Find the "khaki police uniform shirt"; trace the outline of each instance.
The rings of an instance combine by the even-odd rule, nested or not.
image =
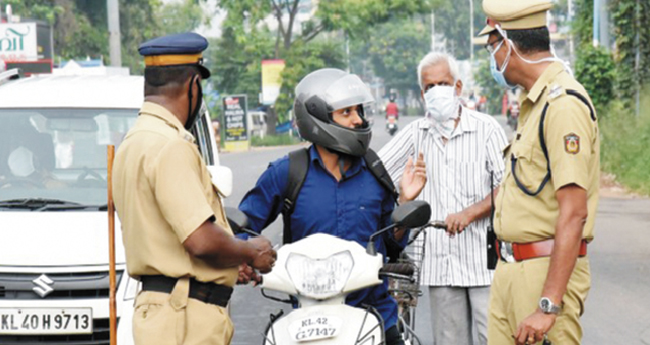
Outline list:
[[[588,107],[576,97],[566,94],[566,90],[574,90],[588,99],[590,98],[584,88],[566,71],[561,63],[555,61],[547,68],[529,91],[522,94],[519,101],[521,108],[517,133],[511,145],[503,151],[506,161],[506,175],[495,201],[495,231],[499,239],[510,242],[525,243],[554,238],[559,211],[559,206],[555,191],[569,184],[575,184],[585,189],[588,195],[588,216],[583,232],[583,239],[593,240],[593,231],[599,194],[600,160],[600,142],[597,122],[592,120]],[[547,161],[542,150],[539,139],[539,125],[543,109],[548,101],[548,108],[544,124],[544,134],[550,162],[551,179],[537,196],[529,196],[519,189],[513,176],[511,154],[518,159],[515,168],[517,177],[529,191],[535,192],[543,180],[547,172]]]
[[[231,230],[226,220],[220,197],[191,134],[185,130],[180,121],[165,108],[154,103],[145,102],[140,111],[138,119],[118,149],[114,165],[113,187],[114,201],[121,221],[128,271],[131,276],[154,275],[164,275],[170,277],[194,277],[199,281],[216,283],[231,286],[235,284],[238,274],[238,268],[217,269],[192,256],[184,249],[183,242],[205,221],[213,217],[216,223],[232,235]]]

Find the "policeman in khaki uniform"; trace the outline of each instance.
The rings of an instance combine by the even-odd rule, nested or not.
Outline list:
[[[553,344],[581,344],[582,330],[579,321],[591,283],[587,248],[592,239],[599,191],[599,137],[596,115],[588,95],[563,64],[551,51],[546,16],[552,5],[550,0],[483,0],[483,7],[489,22],[480,34],[489,34],[486,47],[490,53],[491,71],[496,81],[505,88],[521,86],[519,127],[512,144],[504,153],[507,163],[506,174],[495,201],[495,229],[500,257],[493,280],[488,318],[488,342],[493,345],[508,344],[537,344],[546,338]]]
[[[210,72],[202,64],[201,52],[208,46],[205,38],[192,32],[153,39],[141,45],[138,52],[145,57],[145,100],[136,122],[117,151],[113,175],[115,205],[121,220],[128,272],[142,281],[142,291],[136,299],[133,326],[135,344],[230,344],[234,329],[225,309],[238,277],[238,266],[245,263],[264,272],[270,271],[276,255],[267,239],[260,237],[245,241],[234,238],[225,216],[218,189],[212,184],[210,175],[199,153],[193,136],[188,131],[198,118],[202,100],[201,79],[210,77]]]

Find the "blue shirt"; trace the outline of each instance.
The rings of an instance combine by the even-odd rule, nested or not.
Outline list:
[[[313,144],[309,151],[309,166],[305,181],[298,195],[290,220],[292,243],[314,233],[328,233],[346,240],[354,241],[365,247],[371,234],[390,224],[390,216],[394,208],[394,200],[388,191],[382,187],[367,166],[364,159],[355,159],[339,182],[325,167],[315,146]],[[271,164],[258,180],[256,186],[246,194],[238,208],[249,217],[251,229],[260,232],[275,220],[282,210],[289,169],[289,160],[287,155]],[[394,299],[388,295],[386,280],[383,284],[358,291],[347,296],[346,303],[352,306],[373,305],[383,317],[386,330],[396,324],[397,316],[397,305]],[[399,243],[395,242],[392,231],[386,231],[383,236],[383,241],[376,241],[378,251],[386,257],[386,241],[392,241],[404,248],[408,237],[407,233]]]

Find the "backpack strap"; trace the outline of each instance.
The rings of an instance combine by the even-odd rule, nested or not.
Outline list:
[[[543,109],[538,130],[538,134],[541,148],[547,163],[547,172],[543,180],[535,192],[531,191],[524,186],[517,177],[515,170],[517,159],[512,153],[511,155],[511,172],[519,189],[524,193],[530,196],[535,196],[539,194],[551,178],[550,161],[548,155],[548,150],[545,142],[544,133],[544,123],[549,103],[547,102]],[[567,89],[566,94],[576,97],[588,107],[592,121],[596,121],[595,111],[585,96],[574,90]]]
[[[291,232],[290,219],[295,207],[295,203],[306,177],[309,165],[309,153],[307,148],[304,148],[293,151],[289,153],[289,167],[288,178],[284,196],[282,212],[284,229],[283,232],[283,244],[291,243]]]
[[[289,153],[289,170],[287,183],[284,196],[282,212],[283,218],[283,244],[291,243],[291,216],[294,211],[297,198],[302,187],[305,181],[309,165],[309,149],[307,148],[293,151]],[[391,178],[378,155],[373,150],[368,149],[364,157],[367,166],[380,185],[388,191],[397,203],[399,196]]]
[[[399,198],[399,194],[394,184],[383,163],[379,157],[376,152],[369,148],[364,156],[367,166],[371,172],[381,185],[390,193],[393,198],[396,203]]]

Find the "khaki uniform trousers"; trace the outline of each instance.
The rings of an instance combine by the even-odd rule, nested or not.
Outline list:
[[[488,318],[488,343],[492,345],[513,344],[516,331],[519,324],[537,309],[547,275],[550,258],[537,258],[514,263],[499,262],[495,272],[491,290]],[[582,331],[579,319],[584,311],[584,305],[591,283],[589,262],[587,257],[578,258],[576,265],[568,283],[567,290],[563,298],[563,307],[554,325],[548,333],[548,339],[554,344],[569,345],[574,344],[581,345]]]
[[[135,309],[133,321],[133,331],[134,341],[136,345],[225,345],[230,344],[234,331],[233,325],[225,309],[216,305],[204,303],[198,300],[189,298],[189,280],[185,278],[179,280],[171,294],[148,291],[141,292],[136,299]]]

